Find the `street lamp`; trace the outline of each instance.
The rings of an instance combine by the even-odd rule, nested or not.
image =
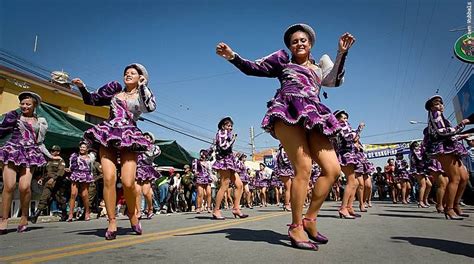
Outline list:
[[[252,150],[252,159],[254,162],[255,146],[255,138],[265,133],[265,131],[263,131],[255,135],[254,132],[254,128],[252,125],[250,128],[250,141],[249,145],[250,143]]]
[[[417,121],[413,120],[409,121],[410,124],[428,124],[425,122]]]

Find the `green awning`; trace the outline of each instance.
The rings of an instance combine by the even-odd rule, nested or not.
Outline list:
[[[155,140],[155,144],[159,146],[161,150],[161,155],[156,158],[154,162],[160,166],[172,166],[178,168],[183,168],[185,164],[191,165],[193,159],[197,158],[192,155],[181,146],[174,140]]]

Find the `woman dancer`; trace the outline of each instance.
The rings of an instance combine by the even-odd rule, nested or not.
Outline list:
[[[401,186],[401,199],[403,204],[408,204],[409,189],[409,182],[410,178],[408,170],[408,163],[403,157],[403,153],[399,152],[396,154],[395,169],[395,177],[397,181]]]
[[[295,174],[290,161],[287,154],[284,149],[280,143],[278,151],[276,155],[276,165],[274,171],[277,176],[279,176],[280,180],[283,182],[285,191],[284,203],[283,210],[291,212],[290,200],[291,194],[291,184]]]
[[[87,142],[81,142],[79,145],[79,153],[74,153],[70,156],[69,163],[69,167],[66,171],[71,173],[69,179],[71,182],[71,193],[69,201],[69,216],[67,222],[73,222],[74,209],[77,196],[79,192],[84,206],[85,216],[84,220],[89,222],[90,218],[89,188],[90,183],[94,182],[93,173],[93,165],[96,159],[94,152],[88,153],[89,148]]]
[[[357,190],[357,194],[359,202],[359,207],[361,212],[367,212],[366,206],[367,207],[371,199],[372,187],[372,181],[370,175],[375,171],[373,164],[369,162],[364,152],[363,146],[359,139],[355,143],[356,150],[356,154],[360,163],[356,169],[356,173],[357,172],[363,176],[357,179],[359,183],[359,185]],[[361,123],[362,128],[365,127],[365,123]],[[372,207],[371,202],[370,203],[370,207]]]
[[[110,114],[109,119],[86,131],[84,137],[87,141],[93,143],[92,148],[99,148],[99,154],[104,176],[104,195],[109,223],[105,235],[106,240],[111,240],[116,238],[117,223],[115,217],[116,189],[116,162],[119,155],[121,163],[121,181],[123,185],[131,227],[136,234],[142,234],[142,229],[136,213],[136,198],[135,179],[137,167],[137,160],[138,152],[143,152],[149,149],[150,143],[143,135],[136,123],[141,113],[154,111],[156,106],[155,99],[151,91],[147,86],[148,80],[148,73],[143,65],[135,63],[125,67],[123,77],[125,88],[115,81],[107,84],[92,93],[87,90],[82,80],[76,78],[71,82],[78,87],[86,104],[98,106],[110,105]]]
[[[213,211],[212,218],[216,220],[225,220],[221,213],[220,209],[222,201],[231,181],[234,183],[235,187],[232,213],[234,217],[245,218],[249,215],[241,213],[240,206],[240,201],[242,194],[243,186],[238,174],[234,173],[237,171],[234,155],[232,151],[232,147],[238,135],[232,132],[234,123],[231,117],[226,117],[218,122],[218,131],[216,135],[216,160],[212,168],[218,171],[220,178],[220,187],[216,197],[216,205]]]
[[[236,157],[238,157],[237,163],[238,173],[243,185],[243,190],[245,195],[246,207],[251,209],[252,205],[252,199],[250,191],[249,184],[250,181],[249,176],[248,169],[245,164],[245,161],[247,157],[244,153],[242,153]]]
[[[431,188],[431,183],[428,178],[425,172],[425,161],[423,158],[423,151],[420,145],[416,140],[410,144],[410,168],[412,176],[417,180],[419,186],[418,195],[418,207],[425,208],[429,208],[428,198]]]
[[[452,127],[450,123],[443,115],[444,107],[442,97],[436,94],[425,102],[425,108],[428,112],[428,129],[429,143],[426,150],[429,157],[433,157],[441,163],[442,167],[449,179],[446,191],[446,206],[444,209],[446,219],[455,220],[462,220],[462,216],[467,216],[460,210],[459,203],[467,183],[468,177],[467,169],[463,164],[461,160],[462,156],[467,155],[467,151],[464,147],[458,140],[467,136],[456,137],[464,128],[466,124],[470,124],[470,119],[463,119],[456,127]]]
[[[359,138],[363,127],[362,122],[359,126],[357,130],[353,130],[348,121],[349,115],[345,110],[336,110],[334,114],[342,128],[333,142],[337,151],[337,156],[341,166],[342,170],[346,176],[347,182],[342,199],[341,205],[339,211],[339,217],[346,219],[354,219],[356,215],[352,208],[353,201],[354,201],[359,182],[362,182],[363,187],[363,181],[361,177],[362,165],[358,155],[355,144]],[[361,171],[355,171],[359,167]]]
[[[153,208],[153,190],[151,184],[153,182],[157,179],[161,177],[161,174],[154,168],[153,163],[154,159],[161,154],[161,150],[158,146],[154,144],[155,139],[154,135],[150,132],[145,132],[143,134],[150,144],[150,149],[143,153],[139,153],[138,157],[136,179],[135,185],[137,193],[137,213],[140,215],[142,211],[141,204],[142,206],[142,193],[145,198],[147,208],[146,215],[147,219],[151,219],[154,215]]]
[[[46,148],[43,143],[48,126],[46,119],[42,117],[38,117],[35,111],[37,107],[41,104],[41,97],[37,94],[26,90],[18,95],[20,106],[19,110],[15,110],[7,112],[0,126],[0,139],[10,135],[10,139],[0,148],[0,164],[3,168],[2,217],[0,223],[0,234],[6,234],[11,205],[16,184],[17,173],[19,176],[19,183],[18,187],[20,192],[21,218],[16,231],[20,233],[27,231],[28,217],[29,208],[31,197],[31,181],[35,168],[42,166],[46,164],[45,155],[51,159],[60,159],[60,157],[53,157]]]
[[[267,207],[267,190],[269,186],[269,179],[272,177],[266,169],[266,165],[263,163],[259,163],[260,170],[256,171],[256,185],[260,192],[256,194],[259,194],[260,207]]]
[[[195,178],[195,182],[197,186],[197,192],[196,213],[200,214],[203,210],[202,206],[204,198],[206,198],[207,210],[210,214],[211,206],[211,188],[210,184],[211,182],[210,173],[211,167],[210,169],[210,164],[208,160],[208,152],[204,149],[200,149],[200,156],[199,160],[197,159],[193,160],[192,164],[192,168]]]
[[[326,54],[317,64],[309,52],[315,43],[316,37],[314,30],[306,24],[297,24],[289,27],[286,31],[283,38],[286,46],[291,52],[291,58],[285,50],[278,51],[256,62],[245,60],[237,54],[225,43],[218,43],[216,50],[217,54],[227,59],[245,74],[264,77],[278,78],[281,84],[275,96],[268,104],[268,110],[262,122],[262,127],[280,141],[288,155],[296,174],[292,186],[291,196],[292,222],[289,228],[288,233],[292,246],[301,249],[318,250],[317,246],[309,241],[307,237],[317,240],[316,218],[320,208],[332,185],[340,172],[340,167],[333,147],[328,138],[333,135],[340,129],[337,121],[328,108],[320,103],[319,94],[321,86],[338,86],[343,82],[344,64],[347,52],[356,39],[348,33],[343,34],[339,40],[338,53],[334,64]],[[312,166],[312,159],[321,166],[323,173],[314,188],[311,203],[303,218],[303,207]]]

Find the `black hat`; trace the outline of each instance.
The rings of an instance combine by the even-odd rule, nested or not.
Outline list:
[[[299,24],[295,24],[288,27],[285,32],[284,35],[284,41],[285,45],[289,48],[291,44],[291,38],[292,34],[298,31],[302,31],[308,34],[308,36],[310,39],[312,45],[314,45],[316,37],[315,30],[314,32],[313,28],[306,24],[300,23]]]
[[[428,111],[430,111],[432,101],[435,99],[437,99],[437,98],[441,100],[441,103],[443,103],[443,100],[441,96],[439,95],[435,95],[431,97],[425,102],[425,109]]]
[[[339,115],[344,114],[349,118],[349,114],[343,109],[339,110],[337,110],[332,114],[337,118]]]
[[[234,123],[231,117],[229,116],[227,116],[223,118],[219,121],[218,125],[218,129],[221,129],[223,125],[227,122],[231,122],[232,124]]]

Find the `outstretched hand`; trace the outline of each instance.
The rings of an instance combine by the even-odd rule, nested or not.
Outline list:
[[[76,86],[80,88],[83,87],[85,87],[84,82],[79,78],[75,78],[73,79],[72,79],[71,83]]]
[[[226,43],[220,42],[222,43],[217,44],[216,49],[216,53],[220,56],[228,60],[230,60],[234,58],[235,56],[233,51]]]
[[[339,44],[338,51],[341,52],[347,52],[352,46],[355,42],[355,40],[356,40],[354,36],[347,32],[341,36],[339,40]]]

